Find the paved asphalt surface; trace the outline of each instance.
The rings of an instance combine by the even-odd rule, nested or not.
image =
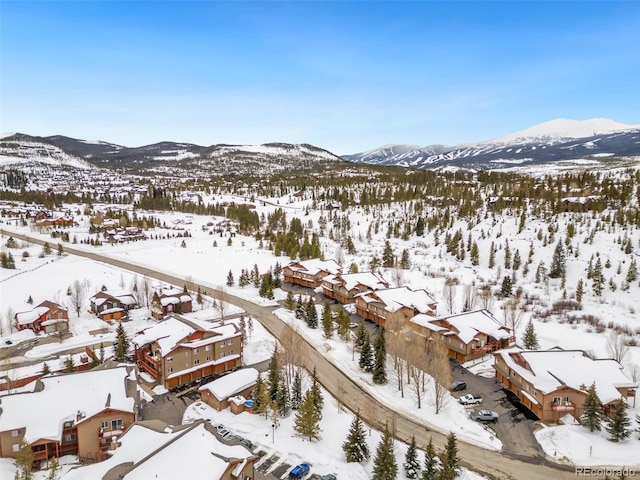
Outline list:
[[[295,330],[293,333],[305,350],[305,361],[303,366],[310,370],[315,366],[321,383],[332,395],[344,403],[346,407],[353,411],[360,411],[365,423],[382,429],[387,421],[389,425],[395,425],[395,437],[407,443],[414,435],[419,448],[424,448],[431,436],[437,450],[443,449],[446,441],[446,435],[429,429],[419,421],[409,418],[400,412],[396,412],[381,403],[374,397],[360,388],[351,378],[343,373],[339,365],[335,365],[309,345]],[[494,479],[531,480],[548,480],[575,479],[574,467],[555,464],[539,456],[531,457],[524,455],[511,453],[507,448],[502,452],[491,451],[459,440],[458,445],[462,465]],[[109,264],[176,285],[185,284],[185,279],[153,270],[147,267],[130,262],[115,259],[99,254],[77,249],[65,244],[66,252]],[[250,315],[259,320],[274,337],[282,338],[284,331],[291,330],[289,326],[272,314],[272,308],[259,306],[247,300],[228,294],[229,302],[242,308]],[[0,229],[0,233],[42,245],[44,240]],[[214,292],[216,288],[213,284],[200,283],[202,289],[209,292]],[[505,421],[501,418],[499,424]]]

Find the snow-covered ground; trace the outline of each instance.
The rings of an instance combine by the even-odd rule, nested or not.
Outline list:
[[[320,440],[311,442],[298,436],[294,430],[295,412],[282,419],[276,429],[272,429],[272,421],[261,415],[244,412],[236,416],[228,409],[218,411],[201,402],[196,402],[188,407],[183,419],[183,423],[189,423],[199,419],[210,419],[212,423],[225,425],[231,432],[248,439],[254,444],[253,451],[266,451],[266,457],[277,454],[280,460],[269,468],[274,469],[284,463],[292,467],[303,462],[310,464],[312,473],[322,475],[332,473],[338,478],[353,479],[371,478],[376,449],[382,437],[382,433],[374,429],[367,429],[367,442],[371,455],[370,459],[363,463],[346,463],[341,445],[345,440],[354,417],[349,411],[339,407],[339,403],[323,389],[324,404],[320,426],[322,431]],[[402,467],[408,445],[395,440],[394,448],[399,474],[398,478],[404,478]],[[463,469],[458,480],[479,480],[485,477]],[[423,453],[419,453],[420,465],[424,463]],[[303,389],[307,388],[309,381],[303,382]]]
[[[397,217],[403,206],[394,204],[369,208],[354,207],[345,212],[333,213],[334,217],[348,218],[350,225],[347,232],[354,242],[356,253],[350,254],[327,234],[337,225],[329,212],[312,209],[312,198],[283,197],[252,201],[257,214],[267,216],[280,207],[287,214],[287,224],[295,215],[311,230],[318,232],[321,219],[327,224],[319,241],[325,258],[337,258],[346,267],[353,263],[365,272],[374,255],[381,259],[384,243],[388,239],[397,258],[405,248],[410,252],[411,269],[380,269],[383,275],[394,284],[426,289],[438,302],[438,314],[461,312],[464,301],[464,287],[491,284],[494,293],[498,291],[501,279],[507,275],[516,277],[516,287],[522,289],[523,313],[515,336],[520,340],[527,320],[532,319],[541,348],[557,347],[585,349],[600,358],[608,357],[607,338],[614,327],[627,329],[630,346],[624,366],[631,372],[640,370],[640,286],[636,280],[626,292],[621,288],[632,256],[638,260],[639,229],[617,225],[595,230],[596,222],[615,212],[606,210],[598,220],[591,213],[562,213],[549,220],[531,214],[520,232],[518,211],[482,212],[474,222],[454,218],[446,232],[452,233],[460,228],[464,241],[470,234],[479,245],[480,265],[471,265],[468,254],[462,261],[447,253],[443,240],[445,232],[440,231],[437,243],[433,232],[426,232],[424,237],[410,236],[408,240],[387,235],[387,220]],[[232,238],[208,233],[220,218],[168,212],[137,212],[138,216],[154,215],[171,228],[155,228],[147,233],[162,238],[123,244],[96,247],[76,243],[73,247],[106,254],[213,286],[225,285],[228,272],[232,272],[237,285],[225,288],[231,293],[263,304],[275,304],[259,297],[254,287],[238,288],[237,282],[241,269],[250,269],[256,264],[262,273],[278,263],[285,265],[291,260],[285,256],[276,257],[252,237],[239,234]],[[64,301],[67,287],[73,280],[88,278],[96,292],[103,283],[111,289],[129,288],[133,279],[131,274],[112,267],[71,256],[59,258],[54,254],[58,240],[24,227],[2,224],[6,228],[39,236],[52,244],[54,255],[38,259],[41,247],[22,246],[12,250],[17,270],[0,269],[2,336],[0,349],[8,338],[14,343],[29,340],[29,333],[9,333],[8,313],[32,307],[24,303],[30,294],[36,304],[45,299]],[[569,223],[574,225],[576,234],[570,241],[574,253],[567,253],[567,286],[562,289],[560,278],[538,283],[534,280],[537,265],[542,261],[549,267],[555,244],[566,237]],[[593,295],[591,283],[584,275],[591,256],[611,264],[603,269],[605,277],[616,285],[615,291],[606,284],[602,296]],[[86,334],[105,325],[84,310],[78,318],[70,311],[74,342],[92,341]],[[568,298],[574,298],[578,279],[586,281],[581,310],[546,314],[552,303],[562,300],[564,289]],[[528,274],[503,267],[507,239],[512,259],[517,249],[525,264],[530,247],[534,246]],[[331,358],[348,366],[352,364],[350,352],[343,352],[338,340],[323,341],[311,339],[329,345]],[[88,216],[78,215],[79,226],[68,230],[71,237],[88,238]],[[486,306],[499,320],[504,317],[503,299],[493,295]],[[204,202],[244,201],[237,195],[203,195]],[[446,303],[443,288],[447,279],[456,281],[452,305]],[[577,316],[590,315],[600,319],[600,327],[578,322]],[[482,375],[490,375],[490,361],[471,366],[473,370]],[[386,393],[378,387],[370,387],[380,392],[384,401],[398,402],[394,392]],[[538,231],[548,238],[550,222],[557,227],[553,240],[540,241]],[[493,241],[496,248],[495,267],[489,269],[489,247]],[[624,253],[619,242],[624,237],[635,247],[631,254]],[[553,427],[575,433],[577,446],[584,429]],[[188,229],[190,236],[183,240],[174,236]],[[408,399],[406,409],[414,411],[415,400]],[[486,442],[485,433],[479,432],[476,442]],[[21,254],[25,249],[32,253],[23,263]],[[271,351],[271,345],[265,340],[263,355]],[[621,444],[611,445],[618,453],[624,450]],[[44,348],[28,354],[37,356],[46,352]],[[485,306],[477,296],[474,307]],[[73,211],[84,209],[79,205],[69,205]],[[379,223],[379,231],[370,231],[374,223]],[[142,318],[136,329],[145,328]]]

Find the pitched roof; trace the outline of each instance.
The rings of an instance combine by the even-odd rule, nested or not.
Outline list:
[[[405,286],[401,287],[377,290],[374,292],[366,292],[355,296],[360,297],[367,303],[381,302],[385,305],[385,309],[390,312],[394,312],[403,307],[413,308],[419,312],[425,314],[432,311],[431,305],[437,303],[434,299],[430,297],[424,289],[413,290],[408,287]]]
[[[475,337],[479,333],[483,333],[491,336],[497,339],[509,339],[512,335],[509,329],[503,325],[487,310],[477,310],[441,318],[437,320],[444,320],[454,327],[458,336],[465,344],[469,344]]]
[[[219,400],[223,400],[231,397],[255,384],[259,373],[255,368],[243,368],[212,381],[200,387],[199,390],[208,390]]]
[[[324,277],[323,281],[338,285],[342,283],[348,292],[360,284],[371,290],[375,290],[387,288],[389,284],[382,276],[372,272],[359,272],[361,273],[338,274],[334,274]]]
[[[29,443],[41,439],[61,440],[63,422],[68,421],[76,421],[77,412],[82,412],[84,421],[107,408],[134,413],[135,402],[134,398],[128,397],[126,389],[127,368],[123,366],[111,369],[97,370],[61,375],[51,375],[43,377],[35,385],[41,382],[42,390],[3,396],[0,417],[0,432],[21,428],[26,428],[25,440]]]
[[[288,266],[291,270],[298,271],[303,271],[308,274],[313,275],[321,271],[326,271],[331,274],[338,274],[343,268],[334,260],[322,260],[317,258],[308,260],[291,262]]]
[[[73,469],[65,476],[65,480],[81,480],[87,478],[110,480],[120,478],[127,480],[146,480],[150,479],[173,480],[177,478],[200,479],[220,479],[231,463],[238,461],[232,472],[237,477],[250,458],[255,458],[249,450],[239,445],[230,446],[223,443],[201,422],[186,426],[173,427],[158,425],[158,422],[140,422],[132,425],[120,438],[121,446],[114,451],[112,456],[102,462]]]
[[[616,400],[621,396],[617,388],[632,387],[637,387],[637,383],[632,381],[626,374],[622,366],[616,361],[612,359],[591,359],[582,350],[565,350],[558,348],[547,350],[523,350],[519,348],[513,348],[496,352],[495,355],[500,356],[510,368],[544,394],[550,393],[566,385],[579,391],[583,386],[587,388],[595,382],[597,393],[603,405]],[[515,361],[518,355],[526,362],[528,368]]]

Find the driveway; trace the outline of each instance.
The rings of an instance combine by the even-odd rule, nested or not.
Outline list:
[[[459,397],[466,393],[480,394],[484,400],[480,406],[468,407],[469,412],[483,408],[497,412],[500,416],[498,422],[489,426],[494,431],[503,444],[503,453],[519,458],[527,457],[531,459],[542,460],[546,456],[533,435],[536,421],[532,413],[518,402],[516,397],[511,392],[507,392],[495,378],[489,378],[473,375],[452,361],[452,375],[454,380],[460,380],[466,382],[467,390],[453,393],[455,397]]]

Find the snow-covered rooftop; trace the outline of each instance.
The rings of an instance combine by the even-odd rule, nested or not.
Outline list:
[[[225,459],[237,459],[241,460],[231,472],[237,476],[246,464],[248,459],[253,457],[250,451],[239,445],[230,446],[219,441],[214,434],[207,430],[203,423],[198,423],[185,428],[179,427],[175,430],[170,427],[160,431],[142,424],[135,424],[124,434],[120,438],[121,446],[115,450],[110,458],[104,461],[72,470],[65,476],[65,480],[80,480],[88,478],[103,478],[106,473],[118,466],[129,469],[122,478],[127,480],[150,479],[158,479],[173,480],[177,478],[221,478],[230,463]]]
[[[427,313],[432,311],[431,305],[437,303],[434,299],[430,297],[426,291],[422,289],[417,290],[413,290],[407,286],[378,290],[373,293],[358,294],[368,303],[380,301],[385,304],[385,309],[390,312],[394,312],[403,307],[408,307],[413,308],[420,313]]]
[[[390,284],[381,276],[372,272],[362,272],[358,273],[329,275],[322,280],[336,285],[343,284],[346,290],[350,291],[358,285],[362,285],[371,290],[384,289]]]
[[[343,268],[334,260],[309,259],[311,260],[308,260],[292,262],[288,267],[295,271],[303,271],[308,274],[313,275],[321,271],[326,271],[332,274],[338,274]]]
[[[231,373],[206,384],[201,386],[199,390],[208,390],[219,400],[223,400],[233,396],[255,384],[258,376],[258,371],[253,368],[244,368]]]
[[[511,337],[509,330],[504,326],[487,310],[475,310],[477,311],[466,312],[456,315],[444,317],[444,320],[453,326],[458,332],[458,336],[465,344],[469,344],[478,333],[483,333],[491,336],[497,339],[507,339]]]
[[[135,400],[127,396],[126,387],[127,367],[119,367],[111,369],[98,370],[62,375],[43,376],[40,380],[44,386],[43,390],[4,396],[2,400],[2,409],[0,415],[0,431],[5,431],[22,428],[26,428],[25,439],[29,443],[41,439],[61,440],[62,430],[64,421],[77,421],[77,412],[82,412],[83,417],[81,421],[91,417],[108,407],[128,412],[134,412]]]
[[[595,382],[596,390],[601,401],[605,404],[619,399],[621,395],[617,388],[632,387],[638,386],[625,373],[622,366],[616,361],[612,359],[599,359],[593,360],[580,350],[563,350],[559,348],[543,351],[522,350],[518,348],[514,348],[495,352],[506,362],[508,366],[533,385],[544,394],[550,393],[566,385],[577,390],[588,387]],[[528,369],[521,365],[515,360],[514,355],[519,355],[527,362]]]

